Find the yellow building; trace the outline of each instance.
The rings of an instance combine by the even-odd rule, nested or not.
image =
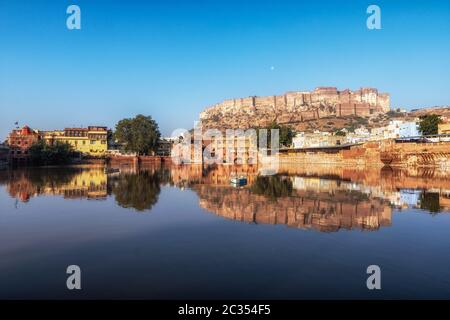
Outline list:
[[[107,144],[107,127],[90,126],[87,128],[67,128],[62,131],[61,130],[41,132],[41,137],[46,143],[51,144],[57,142],[67,143],[71,145],[75,151],[80,152],[81,154],[93,156],[103,156],[106,152],[108,147]]]
[[[208,139],[204,139],[203,143],[207,150],[213,158],[217,157],[223,159],[220,162],[240,164],[249,164],[256,163],[257,159],[257,137],[255,132],[255,135],[248,134],[219,137]],[[217,160],[212,161],[216,162]]]
[[[194,141],[194,138],[189,141],[174,143],[171,150],[172,162],[179,164],[187,163],[196,164],[200,164],[204,163],[209,164],[220,164],[224,163],[229,164],[256,164],[258,156],[257,140],[256,131],[254,136],[251,131],[243,135],[219,136],[204,137],[199,141]]]
[[[450,134],[450,122],[446,122],[448,123],[442,123],[438,125],[438,134]]]

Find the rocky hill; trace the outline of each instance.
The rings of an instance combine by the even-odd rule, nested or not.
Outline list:
[[[346,90],[339,91],[334,87],[320,87],[310,92],[306,91],[290,92],[280,95],[261,97],[254,96],[246,98],[230,99],[210,107],[199,115],[204,128],[213,128],[222,129],[235,128],[246,129],[251,127],[266,126],[274,121],[280,124],[289,125],[298,130],[311,129],[321,129],[330,130],[342,128],[351,125],[355,120],[363,123],[371,119],[382,121],[384,115],[390,111],[390,98],[388,93],[380,93],[374,88],[362,88],[356,91]]]
[[[436,114],[444,118],[450,119],[450,106],[438,106],[434,107],[429,107],[418,109],[411,110],[410,115],[411,116],[418,117],[426,115]]]

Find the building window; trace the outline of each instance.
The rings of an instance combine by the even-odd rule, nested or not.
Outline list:
[[[91,140],[90,143],[91,145],[95,144],[95,140]]]

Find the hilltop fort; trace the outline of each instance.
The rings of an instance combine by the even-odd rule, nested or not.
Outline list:
[[[335,87],[319,87],[311,91],[303,91],[287,92],[281,95],[259,97],[255,96],[245,98],[229,99],[208,108],[199,114],[205,128],[240,128],[244,129],[255,126],[264,126],[273,121],[282,124],[293,124],[311,121],[315,121],[326,118],[370,117],[390,112],[390,97],[388,93],[380,93],[374,88],[364,88],[354,91],[348,89],[340,91]]]

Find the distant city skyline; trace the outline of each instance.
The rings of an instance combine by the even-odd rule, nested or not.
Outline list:
[[[90,1],[84,0],[62,1],[18,1],[0,0],[0,130],[0,142],[15,126],[15,122],[42,130],[61,129],[75,126],[102,125],[113,127],[119,120],[140,114],[151,115],[159,124],[164,136],[179,128],[191,128],[202,109],[230,98],[281,94],[287,91],[309,91],[320,85],[355,90],[361,87],[373,87],[390,94],[392,107],[413,108],[450,104],[450,1],[323,1],[316,3],[309,1],[136,1]],[[68,30],[66,26],[66,9],[71,3],[81,7],[82,30]],[[381,8],[382,30],[370,30],[366,28],[367,6],[375,4]]]

